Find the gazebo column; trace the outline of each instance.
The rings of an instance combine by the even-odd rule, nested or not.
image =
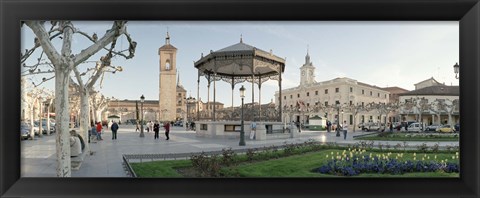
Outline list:
[[[208,76],[208,83],[207,88],[208,86],[207,101],[207,115],[209,119],[211,115],[210,112],[210,103],[209,105],[210,99],[209,101],[210,95],[210,90],[211,80],[210,76],[211,77],[209,73]]]
[[[213,102],[214,102],[213,105],[213,121],[216,121],[216,73],[214,73],[214,77],[213,81],[214,85]]]
[[[255,112],[254,108],[255,110],[254,103],[254,87],[255,81],[254,83],[255,78],[254,80],[254,76],[252,73],[252,108],[251,113],[252,111],[252,116],[251,121],[253,121],[255,116]]]
[[[198,70],[197,85],[197,102],[196,104],[197,110],[196,114],[197,112],[197,121],[201,120],[200,119],[200,117],[199,108],[200,106],[198,102],[200,98],[199,97],[199,92],[200,76],[200,70]]]
[[[259,79],[258,87],[259,89],[259,101],[258,99],[259,103],[259,110],[258,121],[261,121],[261,114],[262,116],[261,112],[262,114],[261,105],[261,83],[262,85],[261,81],[261,77],[260,75],[258,79]]]
[[[282,67],[281,65],[277,65],[279,66],[279,81],[278,79],[279,87],[279,116],[278,121],[281,122],[282,120]]]
[[[235,85],[234,81],[234,77],[232,77],[231,87],[232,89],[232,99],[231,97],[232,103],[232,112],[231,117],[233,121],[234,113],[234,89]]]

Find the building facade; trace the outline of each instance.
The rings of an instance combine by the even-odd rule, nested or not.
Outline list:
[[[437,82],[435,79],[431,78],[414,85],[416,89],[412,91],[400,94],[399,97],[400,102],[405,103],[404,107],[400,110],[400,114],[402,117],[402,121],[415,121],[424,123],[424,125],[439,124],[449,124],[453,126],[455,123],[459,123],[460,117],[459,86],[447,86]]]
[[[356,80],[344,77],[321,82],[315,82],[315,68],[310,60],[309,54],[307,53],[304,65],[300,67],[300,86],[282,90],[283,107],[293,109],[297,108],[295,113],[283,111],[283,122],[289,122],[293,121],[308,124],[309,117],[318,116],[336,122],[339,118],[341,121],[345,120],[351,125],[358,123],[372,121],[374,122],[386,120],[386,115],[379,116],[375,111],[359,111],[353,110],[353,106],[366,106],[372,103],[388,103],[390,99],[389,96],[390,93],[379,87],[360,82]],[[277,91],[275,97],[275,103],[278,104],[279,96]]]

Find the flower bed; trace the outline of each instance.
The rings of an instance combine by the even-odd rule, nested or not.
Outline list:
[[[340,156],[337,152],[337,157],[334,157],[332,152],[332,159],[327,162],[327,164],[313,170],[313,172],[336,175],[347,176],[355,176],[364,173],[387,174],[397,175],[412,172],[433,172],[442,171],[448,173],[459,173],[459,164],[457,163],[448,162],[448,160],[443,160],[440,162],[433,160],[423,158],[417,161],[415,156],[413,160],[402,160],[403,154],[397,153],[394,157],[392,153],[379,155],[365,154],[365,150],[361,151],[352,150],[347,155],[345,150]],[[458,151],[452,158],[453,160],[458,159]]]

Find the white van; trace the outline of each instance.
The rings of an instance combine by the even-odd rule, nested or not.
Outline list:
[[[421,123],[416,122],[411,124],[410,124],[407,129],[409,133],[410,132],[422,132],[423,130],[423,124]]]

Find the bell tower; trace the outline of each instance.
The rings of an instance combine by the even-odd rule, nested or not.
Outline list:
[[[315,68],[310,60],[309,52],[307,47],[307,53],[305,57],[305,63],[301,68],[300,66],[301,74],[300,81],[300,85],[304,86],[307,85],[314,83],[315,83],[315,77],[314,72],[315,74]]]
[[[176,58],[177,48],[170,44],[170,37],[168,31],[165,40],[165,45],[159,48],[158,53],[160,57],[159,62],[160,71],[159,82],[159,115],[160,113],[159,121],[174,121],[176,117],[176,77],[177,73],[176,64]]]

